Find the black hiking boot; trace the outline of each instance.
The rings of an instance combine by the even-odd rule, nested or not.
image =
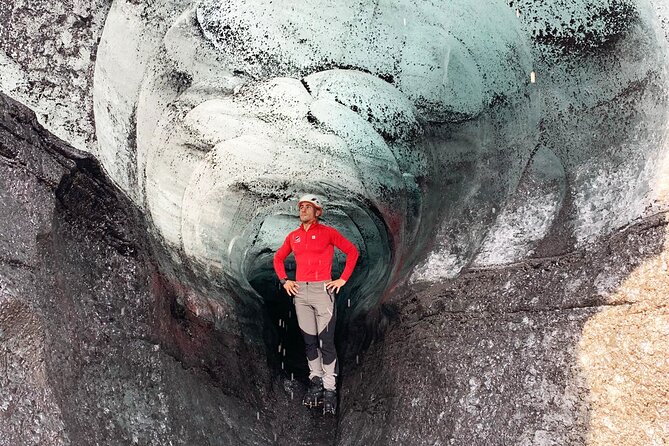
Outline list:
[[[317,407],[323,403],[323,387],[322,378],[317,376],[312,378],[308,389],[304,396],[303,400],[303,404],[308,407],[311,408]]]
[[[336,390],[325,389],[323,395],[323,414],[330,414],[334,415],[336,413],[337,405],[337,395]]]

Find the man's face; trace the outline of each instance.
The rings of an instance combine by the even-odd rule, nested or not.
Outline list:
[[[311,203],[299,203],[299,218],[302,223],[310,223],[314,221],[321,213],[321,211],[316,209]]]

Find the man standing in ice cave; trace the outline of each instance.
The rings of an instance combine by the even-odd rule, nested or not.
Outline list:
[[[323,212],[323,208],[317,196],[311,194],[301,197],[298,203],[301,226],[287,235],[283,244],[276,253],[274,259],[274,269],[288,295],[293,297],[299,327],[304,337],[309,373],[310,384],[302,403],[310,408],[323,404],[323,412],[334,414],[336,410],[336,377],[338,373],[338,365],[334,340],[336,320],[335,295],[351,276],[359,255],[357,248],[336,229],[319,223],[319,218]],[[332,281],[331,272],[335,246],[347,255],[345,267],[339,279]],[[294,253],[296,264],[296,280],[289,280],[285,270],[284,261],[290,252]]]

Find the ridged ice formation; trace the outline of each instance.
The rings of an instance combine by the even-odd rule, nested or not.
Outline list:
[[[400,0],[369,5],[343,1],[332,7],[313,0],[291,5],[265,0],[229,1],[207,0],[183,7],[166,1],[143,7],[116,0],[108,17],[98,53],[95,76],[95,111],[100,159],[117,183],[145,210],[176,256],[202,264],[215,277],[221,276],[249,290],[248,282],[272,275],[268,260],[285,235],[295,225],[295,197],[308,190],[326,196],[326,222],[338,227],[362,248],[362,261],[355,277],[358,286],[379,291],[411,274],[412,280],[432,280],[455,275],[465,266],[506,263],[555,250],[549,237],[557,231],[578,245],[639,217],[652,198],[651,182],[664,147],[667,112],[666,38],[659,30],[656,6],[646,1],[578,1],[564,9],[549,2],[477,2],[458,0],[435,4]]]

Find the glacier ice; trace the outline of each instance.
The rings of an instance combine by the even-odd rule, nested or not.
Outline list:
[[[100,159],[114,179],[145,211],[176,257],[200,264],[215,277],[223,277],[247,289],[258,274],[270,274],[268,255],[281,243],[284,233],[295,225],[295,197],[308,190],[327,196],[325,220],[358,242],[364,254],[354,285],[376,293],[409,276],[414,280],[437,280],[455,275],[464,267],[517,261],[530,255],[562,214],[581,244],[638,216],[653,197],[649,185],[656,174],[655,164],[665,152],[667,117],[667,39],[658,16],[666,12],[653,1],[582,0],[564,8],[546,1],[478,2],[459,0],[435,3],[397,0],[369,5],[346,1],[331,5],[315,0],[285,5],[267,0],[206,0],[189,4],[167,1],[144,5],[116,0],[107,18],[96,65],[94,100]],[[537,73],[537,83],[530,83],[530,72]],[[157,28],[146,17],[160,18]]]

